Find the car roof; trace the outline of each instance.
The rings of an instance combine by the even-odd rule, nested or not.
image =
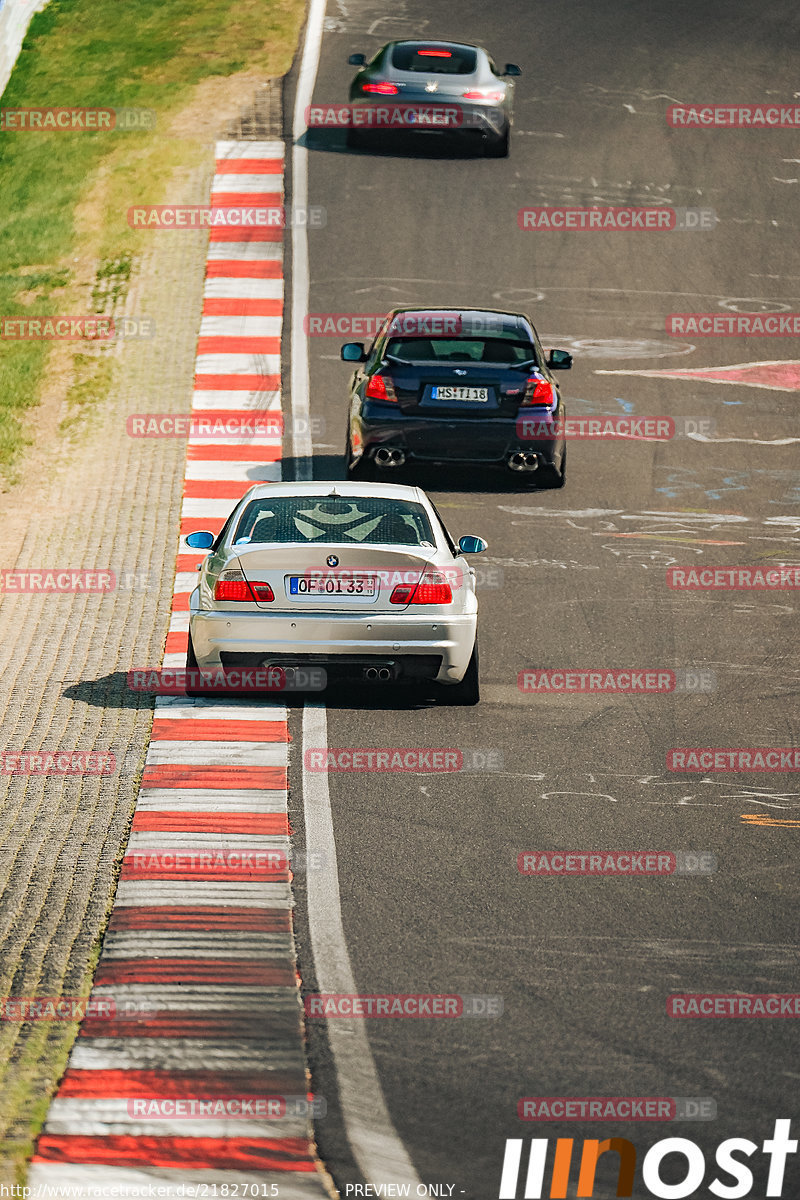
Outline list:
[[[334,493],[338,496],[347,497],[383,498],[431,504],[422,489],[409,485],[376,482],[372,483],[336,480],[333,481],[294,481],[256,484],[241,498],[248,501],[275,496],[289,496],[332,497]]]

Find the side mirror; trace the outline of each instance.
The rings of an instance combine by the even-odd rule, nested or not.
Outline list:
[[[511,63],[507,63],[504,69],[503,76],[518,77],[522,74],[520,67],[518,65]]]
[[[465,535],[460,538],[458,543],[461,553],[466,554],[474,554],[484,552],[488,547],[487,542],[482,538],[472,535]]]
[[[361,362],[366,361],[367,356],[365,352],[364,344],[352,342],[344,344],[341,348],[340,355],[342,361],[349,362]]]
[[[366,64],[366,55],[359,53],[354,53],[349,56],[348,61],[348,65],[358,66],[362,66]]]
[[[215,540],[215,535],[207,531],[197,531],[186,536],[185,541],[188,546],[195,549],[202,549],[206,550],[211,548]]]
[[[565,351],[557,349],[551,349],[547,362],[548,367],[553,370],[562,370],[571,369],[573,362],[572,355]]]

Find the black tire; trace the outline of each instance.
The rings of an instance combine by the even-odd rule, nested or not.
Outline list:
[[[464,678],[456,685],[442,685],[440,692],[442,702],[456,706],[476,706],[480,700],[478,643],[476,638],[471,657]]]
[[[346,477],[353,480],[366,481],[370,480],[372,476],[372,464],[363,456],[357,460],[353,456],[350,442],[348,438],[345,454],[345,459]]]
[[[563,454],[560,472],[553,467],[541,467],[534,473],[534,481],[538,486],[549,489],[559,489],[564,487],[566,482],[566,465],[567,457],[565,448]]]
[[[508,158],[510,151],[510,129],[507,125],[505,129],[501,135],[487,139],[485,146],[485,156],[492,158]]]
[[[199,671],[199,668],[193,646],[191,635],[189,633],[186,660],[186,671]],[[191,687],[187,685],[185,691],[187,696],[194,697],[203,697],[210,694],[210,691],[201,687]]]

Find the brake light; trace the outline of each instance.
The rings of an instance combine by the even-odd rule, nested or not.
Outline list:
[[[375,374],[370,378],[365,391],[365,396],[368,398],[377,399],[390,402],[396,402],[397,398],[392,379],[388,376],[380,374]]]
[[[501,91],[469,90],[461,94],[462,98],[470,100],[486,100],[496,102],[502,101],[505,94]]]
[[[395,95],[399,93],[399,88],[395,85],[388,83],[383,82],[379,83],[367,83],[362,85],[362,92],[367,93],[371,93],[385,95]]]
[[[238,571],[236,577],[230,578],[220,577],[215,586],[214,597],[216,601],[249,603],[254,601],[269,602],[274,600],[274,594],[269,584],[261,581],[248,582]]]
[[[556,402],[553,385],[544,380],[537,377],[530,377],[526,382],[526,389],[520,406],[533,406],[540,405],[554,407]]]
[[[395,587],[390,597],[390,603],[397,604],[443,605],[452,603],[452,588],[444,573],[433,570],[426,570],[416,584],[400,584]]]
[[[448,58],[452,57],[452,53],[450,51],[439,49],[418,49],[416,53],[419,56],[431,57]]]

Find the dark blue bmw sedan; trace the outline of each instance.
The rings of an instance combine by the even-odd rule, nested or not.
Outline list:
[[[536,486],[563,487],[566,477],[565,410],[554,372],[572,367],[572,356],[559,349],[545,355],[533,324],[524,315],[490,310],[437,308],[392,310],[368,350],[360,343],[344,344],[341,359],[357,364],[351,383],[346,455],[349,475],[396,477],[406,463],[482,464],[500,466]]]

